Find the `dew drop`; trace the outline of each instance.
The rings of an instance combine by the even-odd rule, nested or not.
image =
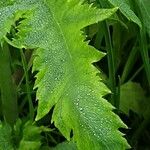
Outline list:
[[[57,76],[54,80],[58,80]]]
[[[85,115],[85,112],[82,114]]]
[[[84,110],[82,109],[84,108],[80,108],[80,111]]]

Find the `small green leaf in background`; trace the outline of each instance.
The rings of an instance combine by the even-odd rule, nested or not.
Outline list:
[[[150,1],[148,0],[138,0],[139,2],[140,8],[141,6],[141,12],[143,21],[143,25],[144,24],[146,28],[148,33],[149,33],[149,37],[150,35]]]
[[[46,128],[47,127],[41,126],[39,127],[35,125],[29,121],[24,124],[20,119],[19,119],[14,126],[12,131],[11,125],[10,127],[9,125],[0,123],[0,150],[16,150],[14,149],[21,150],[36,150],[40,149],[41,145],[41,143],[42,137],[41,132],[50,132],[50,129]]]
[[[119,9],[123,14],[123,15],[127,17],[127,19],[135,23],[141,28],[142,26],[140,19],[138,18],[134,12],[135,11],[131,11],[133,10],[131,9],[129,4],[128,4],[127,0],[108,0],[110,3],[116,7],[120,8]]]
[[[51,149],[52,150],[77,150],[77,148],[75,144],[76,143],[70,142],[65,142],[58,144],[56,147]]]
[[[120,90],[121,95],[119,96],[121,96],[120,101],[120,110],[124,112],[124,113],[128,115],[129,114],[129,110],[131,110],[135,112],[140,115],[144,115],[142,116],[146,117],[144,113],[146,110],[150,108],[149,100],[146,96],[144,91],[140,85],[140,84],[132,82],[127,82],[127,83],[122,85],[121,88],[121,92]]]
[[[43,127],[38,127],[34,125],[30,122],[27,122],[23,127],[22,131],[23,133],[22,132],[23,135],[19,145],[19,150],[38,150],[40,148],[41,144],[41,132],[43,131]]]
[[[0,123],[0,150],[15,150],[13,149],[12,136],[12,132],[11,134],[12,130],[10,126],[6,124]]]

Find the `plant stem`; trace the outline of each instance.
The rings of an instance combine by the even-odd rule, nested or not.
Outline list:
[[[137,13],[139,18],[141,19],[142,23],[142,28],[140,29],[139,38],[140,51],[143,62],[143,65],[147,76],[147,80],[150,88],[150,63],[148,51],[148,44],[146,36],[146,31],[144,22],[143,17],[141,6],[142,3],[141,3],[138,1],[135,2],[135,0],[133,1],[134,5],[133,5]],[[145,113],[146,118],[145,119],[133,134],[131,142],[133,143],[138,140],[143,131],[148,125],[150,122],[150,109],[147,109]]]
[[[145,69],[146,73],[149,86],[150,86],[150,63],[148,53],[148,49],[146,39],[146,33],[144,29],[141,29],[139,37],[141,38],[139,38],[140,40],[140,44],[141,50],[140,50],[143,61],[143,62]],[[137,141],[145,128],[147,127],[150,122],[150,109],[147,109],[145,113],[147,117],[141,124],[134,133],[132,137],[132,138],[131,142],[134,143],[136,142],[134,141]]]
[[[140,50],[144,65],[146,74],[147,76],[147,78],[149,85],[150,88],[150,64],[148,50],[148,44],[146,39],[146,35],[145,28],[144,26],[142,30],[141,28],[140,35],[140,44],[141,50]]]
[[[18,111],[17,98],[17,94],[15,86],[13,82],[11,73],[10,58],[10,54],[8,44],[4,42],[0,47],[0,83],[1,95],[2,111],[5,122],[10,123],[8,124],[13,125],[18,117]]]
[[[136,1],[134,0],[133,3],[135,4],[133,4],[135,11],[136,9],[137,14],[140,19],[142,23],[142,28],[140,28],[139,37],[138,36],[139,40],[140,51],[143,62],[146,74],[149,86],[150,88],[150,63],[148,49],[148,45],[146,32],[146,28],[144,22],[142,10],[143,6],[142,1]]]
[[[131,81],[143,70],[144,66],[143,64],[131,77],[128,81]]]
[[[104,23],[105,27],[105,31],[103,32],[105,32],[105,36],[107,51],[108,63],[109,73],[109,77],[110,85],[112,92],[112,103],[115,107],[119,107],[117,105],[117,95],[116,84],[115,71],[115,67],[114,62],[115,62],[113,54],[113,50],[112,45],[111,38],[108,25],[106,21]]]
[[[25,56],[24,57],[23,49],[20,49],[20,51],[22,62],[23,67],[25,75],[26,84],[26,88],[27,96],[29,104],[29,112],[30,118],[33,122],[34,116],[34,108],[32,103],[32,99],[30,94],[31,94],[29,82],[28,67]]]
[[[116,108],[120,107],[118,105],[119,102],[117,102],[118,100],[117,91],[116,84],[115,69],[115,63],[113,49],[112,44],[111,37],[109,29],[109,25],[108,25],[107,21],[105,21],[102,23],[104,28],[105,38],[107,50],[108,65],[109,73],[109,82],[112,93],[111,102]],[[96,1],[100,4],[101,7],[103,7],[103,3],[99,0]]]
[[[123,84],[127,78],[134,65],[135,65],[137,53],[138,52],[138,48],[134,46],[131,51],[127,61],[123,70],[123,72],[121,78],[121,84]]]

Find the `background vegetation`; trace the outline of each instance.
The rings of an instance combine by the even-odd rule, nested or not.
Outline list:
[[[125,134],[125,137],[133,149],[140,150],[150,150],[150,132],[149,128],[150,122],[150,49],[150,4],[149,0],[88,0],[84,3],[92,3],[92,7],[105,8],[109,8],[118,7],[118,11],[107,20],[88,26],[82,30],[86,36],[86,41],[97,49],[107,54],[98,62],[94,63],[94,66],[100,70],[103,81],[113,93],[108,94],[104,97],[116,108],[114,111],[123,121],[128,127],[128,129],[118,129]],[[36,100],[36,89],[33,90],[35,82],[35,75],[37,72],[32,73],[32,65],[34,57],[33,53],[33,49],[19,49],[15,48],[7,42],[3,42],[3,46],[1,46],[0,55],[0,82],[1,88],[0,118],[2,122],[0,130],[0,144],[4,141],[6,148],[11,150],[13,146],[18,147],[28,150],[29,143],[32,145],[32,149],[36,149],[42,143],[43,149],[49,149],[49,147],[53,147],[66,140],[64,137],[51,121],[52,110],[44,117],[38,121],[33,123],[38,104]],[[72,143],[64,143],[63,146],[57,146],[56,149],[64,150],[76,149],[75,145]],[[16,32],[15,26],[12,26],[11,31],[6,37],[10,40]],[[4,120],[9,120],[9,124],[13,126],[4,125]],[[19,117],[20,118],[14,126],[14,117],[15,118]],[[11,143],[13,139],[13,145],[11,148]],[[10,139],[10,133],[13,135]],[[7,100],[6,103],[2,100]],[[15,23],[16,27],[18,22]],[[31,143],[28,141],[34,141]]]

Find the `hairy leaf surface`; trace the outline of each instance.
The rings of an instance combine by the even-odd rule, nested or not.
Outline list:
[[[93,150],[107,149],[118,150],[127,148],[129,146],[118,130],[119,127],[126,127],[116,114],[112,112],[113,107],[103,98],[109,91],[98,76],[99,72],[92,64],[102,58],[103,54],[99,52],[89,45],[83,40],[85,39],[80,30],[84,27],[105,19],[112,15],[117,9],[100,9],[94,8],[86,4],[82,4],[82,1],[78,0],[17,0],[9,6],[0,9],[0,21],[1,19],[0,28],[0,39],[4,38],[12,45],[19,48],[32,48],[36,49],[35,54],[35,58],[33,66],[33,71],[38,71],[36,78],[35,88],[37,88],[38,110],[36,120],[40,119],[47,114],[55,104],[52,121],[54,121],[55,125],[69,141],[71,130],[73,131],[73,141],[75,141],[79,150],[87,149],[88,150],[95,149]],[[11,27],[20,16],[22,19],[16,27],[18,33],[11,39],[6,38],[6,33],[10,31]]]

